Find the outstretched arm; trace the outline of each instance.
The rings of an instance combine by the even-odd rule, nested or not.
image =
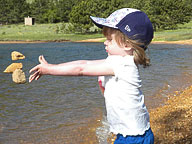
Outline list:
[[[64,66],[74,64],[97,64],[102,63],[106,60],[105,59],[102,59],[98,60],[81,60],[73,61],[65,63],[57,64],[59,66]]]
[[[42,76],[40,75],[52,75],[69,76],[91,76],[110,75],[114,75],[114,73],[111,67],[111,66],[104,62],[106,60],[98,60],[92,61],[82,60],[65,63],[59,64],[50,64],[45,60],[43,56],[39,56],[39,60],[40,64],[31,69],[30,72],[31,74],[33,71],[33,75],[32,73],[29,78],[29,82],[33,81],[34,79],[37,80]]]

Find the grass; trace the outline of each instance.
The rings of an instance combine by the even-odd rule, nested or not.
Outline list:
[[[58,28],[62,26],[62,23],[57,23],[59,24],[36,24],[32,26],[25,26],[24,24],[12,25],[6,25],[0,26],[0,40],[3,41],[20,40],[25,41],[29,41],[48,40],[53,41],[58,40],[66,40],[74,41],[87,39],[94,38],[99,38],[103,36],[100,34],[78,34],[66,34],[59,32],[58,33]]]
[[[31,3],[35,1],[33,0],[26,0],[27,3]]]
[[[189,22],[189,23],[182,25],[178,25],[178,29],[174,30],[169,30],[159,31],[155,32],[153,41],[172,41],[185,40],[192,39],[192,21]]]
[[[58,23],[56,24],[36,24],[32,26],[25,26],[24,24],[12,25],[0,25],[0,41],[16,41],[14,40],[21,41],[60,41],[58,40],[75,41],[88,39],[103,38],[102,34],[66,34],[62,32],[59,31],[60,27],[62,27],[62,23]],[[179,25],[179,28],[175,30],[169,30],[159,31],[155,32],[153,41],[172,41],[183,40],[192,39],[192,20],[188,23],[183,25]]]

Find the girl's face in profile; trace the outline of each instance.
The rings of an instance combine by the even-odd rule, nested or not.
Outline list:
[[[109,55],[118,55],[123,56],[127,55],[126,51],[125,50],[125,45],[123,45],[119,46],[115,38],[115,34],[113,32],[112,34],[107,36],[106,38],[107,38],[105,42],[104,43],[106,51],[108,54]]]

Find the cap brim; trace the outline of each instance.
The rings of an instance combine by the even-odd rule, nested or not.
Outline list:
[[[117,27],[112,24],[108,21],[107,20],[106,18],[102,18],[90,16],[91,19],[96,26],[100,28],[103,28],[104,26],[117,29]]]

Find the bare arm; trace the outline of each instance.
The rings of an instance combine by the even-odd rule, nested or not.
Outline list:
[[[58,64],[58,66],[64,66],[74,64],[97,64],[102,63],[106,60],[105,59],[102,59],[98,60],[81,60],[73,61],[65,63]]]
[[[39,62],[41,63],[30,70],[30,73],[35,72],[29,76],[29,82],[33,81],[34,79],[37,80],[42,76],[40,75],[52,75],[69,76],[91,76],[110,75],[114,75],[114,73],[110,65],[104,63],[104,60],[87,61],[85,60],[75,61],[66,63],[58,64],[50,64],[45,60],[43,56],[39,56]]]

